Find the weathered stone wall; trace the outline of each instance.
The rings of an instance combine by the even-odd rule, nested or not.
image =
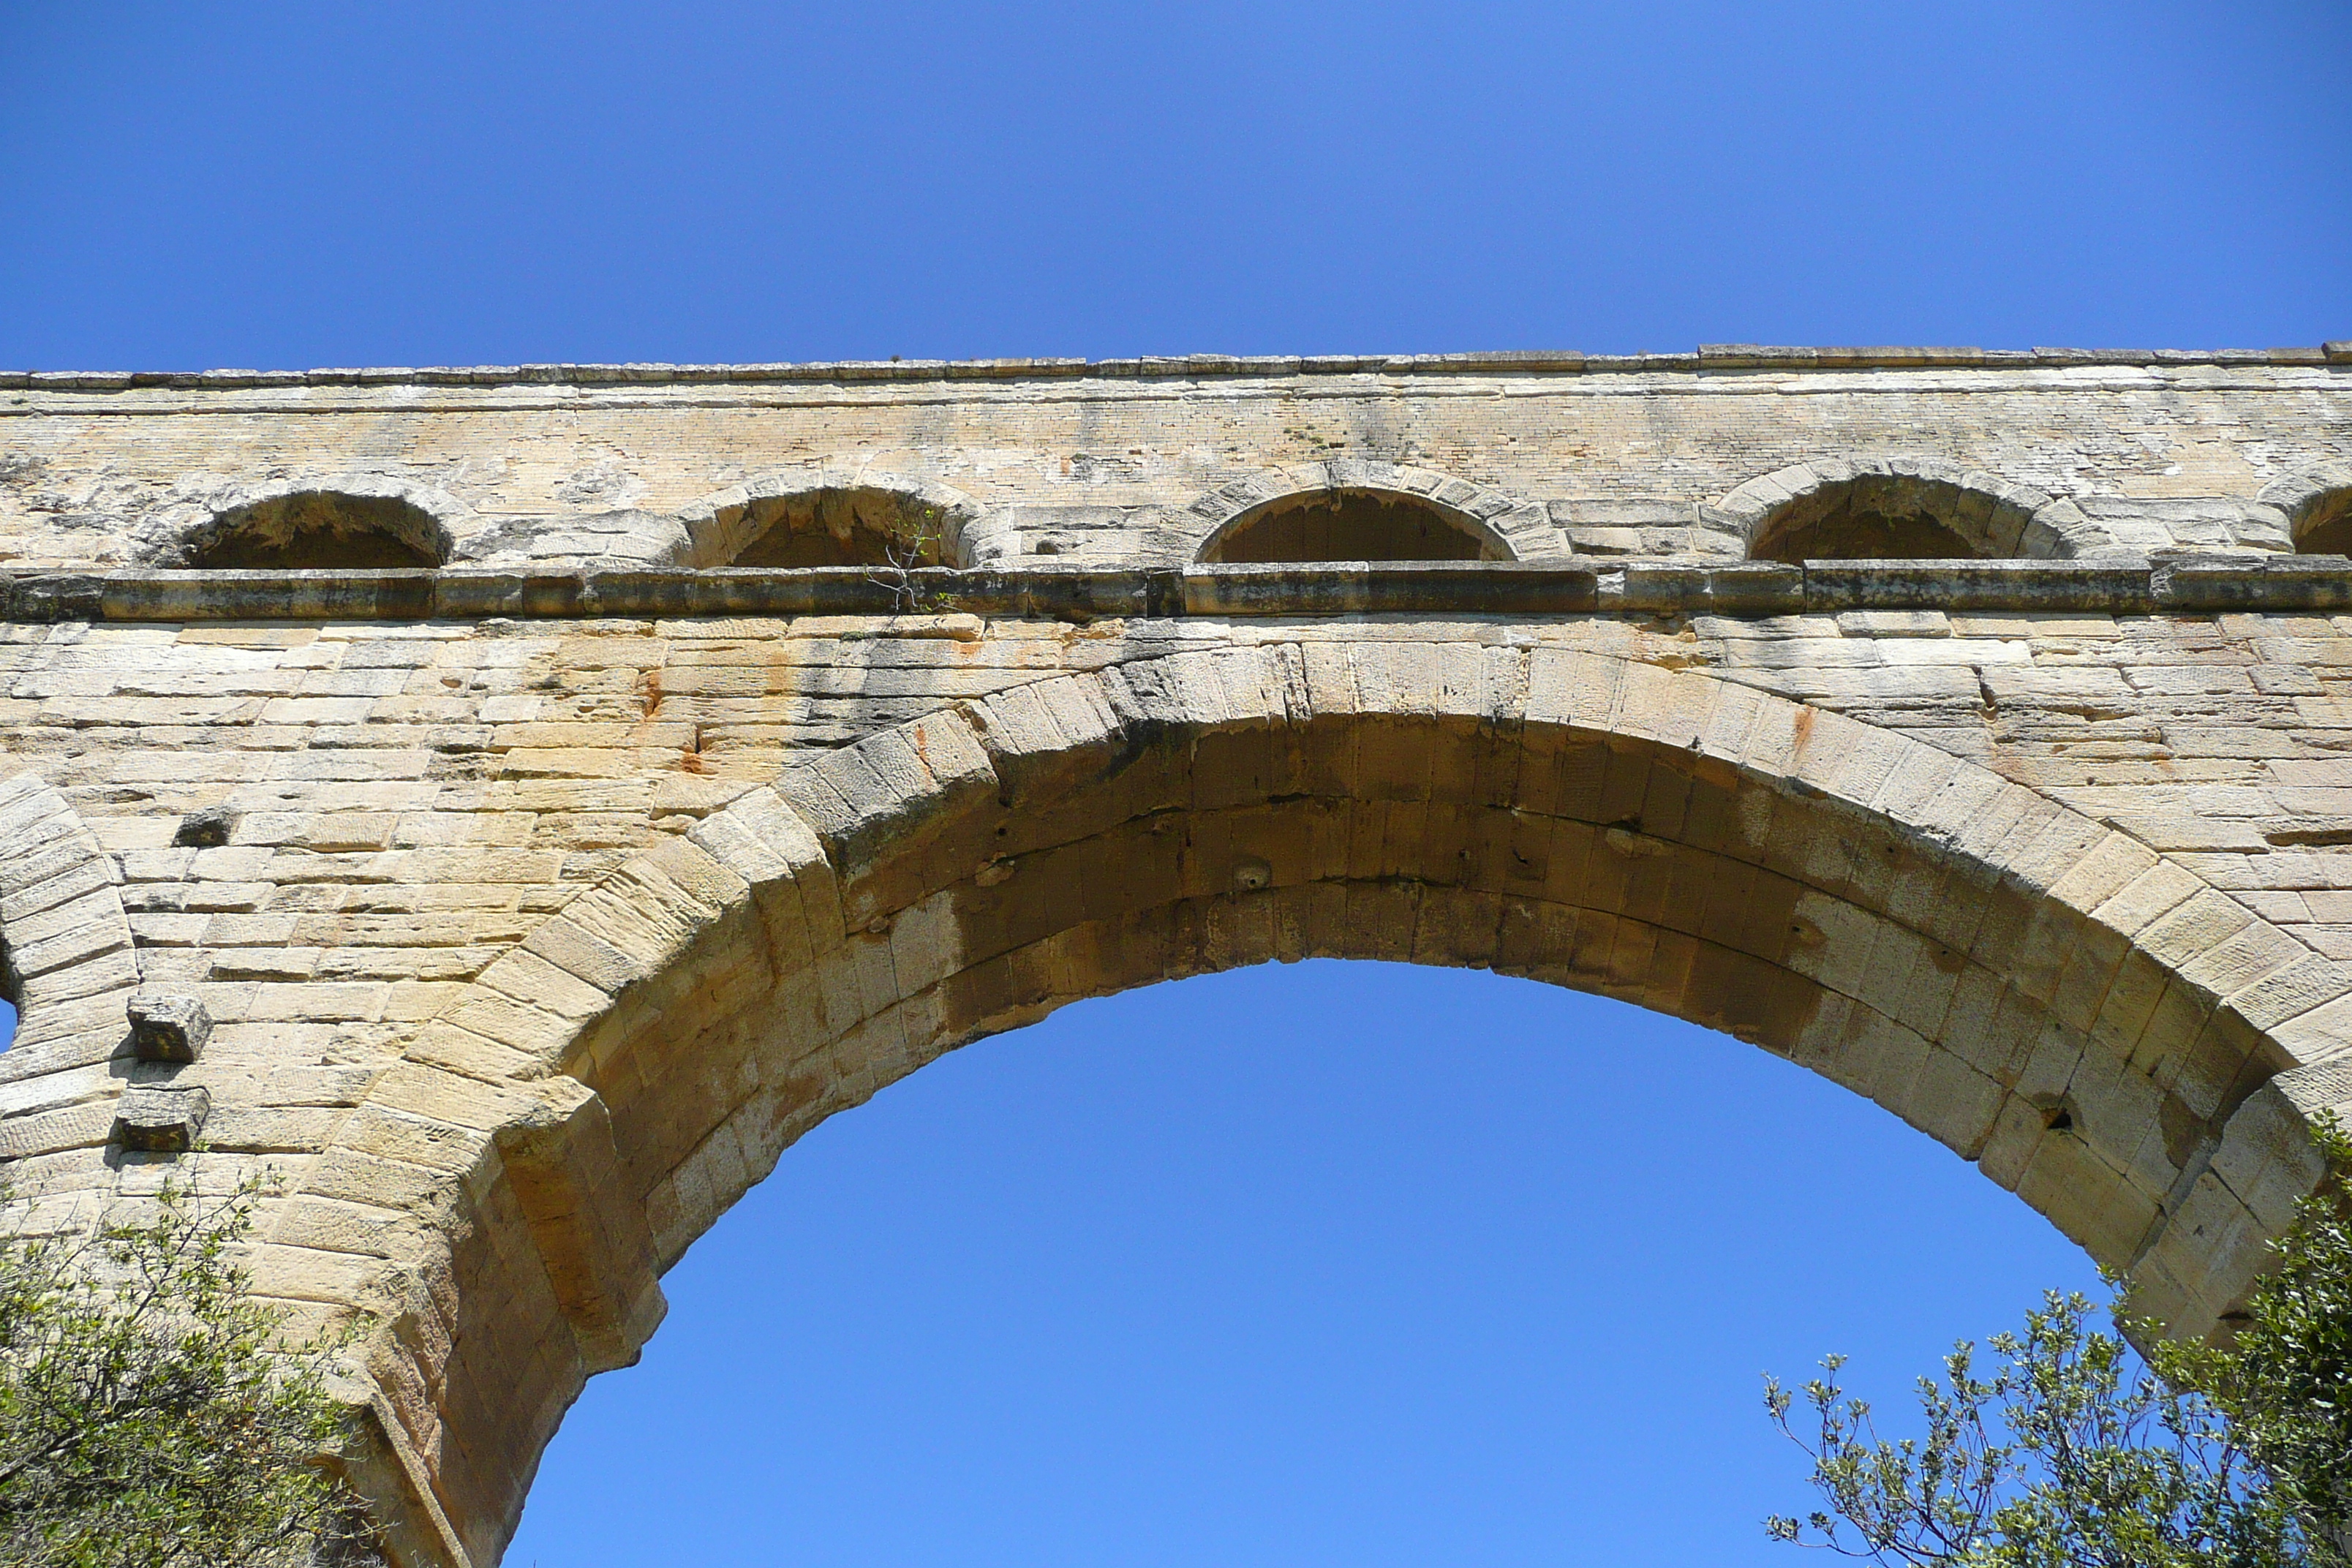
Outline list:
[[[1822,365],[1733,353],[1624,361],[1465,356],[1390,362],[1141,362],[1106,365],[783,367],[772,373],[608,372],[535,383],[487,373],[321,373],[310,377],[19,377],[0,391],[7,455],[0,486],[0,563],[89,566],[152,563],[220,510],[310,486],[407,496],[445,523],[459,562],[709,565],[712,516],[733,496],[855,482],[932,486],[970,507],[965,563],[1052,552],[1127,564],[1182,563],[1248,497],[1317,487],[1333,461],[1408,469],[1405,485],[1454,485],[1457,502],[1496,521],[1524,560],[1566,553],[1742,555],[1758,501],[1780,496],[1770,477],[1793,467],[1906,459],[2035,510],[2058,500],[2041,554],[2158,548],[2288,548],[2289,515],[2312,491],[2311,471],[2352,463],[2347,374],[2322,350],[2208,356],[1988,355],[1941,350]]]
[[[263,1216],[256,1283],[308,1325],[365,1324],[349,1396],[371,1412],[360,1471],[407,1562],[495,1563],[546,1439],[587,1374],[631,1361],[662,1311],[656,1277],[805,1129],[943,1050],[1086,995],[1242,963],[1323,953],[1489,967],[1624,997],[1736,1033],[1867,1093],[2014,1189],[2189,1332],[2227,1314],[2315,1167],[2303,1119],[2352,1099],[2352,569],[2291,548],[2352,480],[2352,371],[2315,353],[2284,363],[1586,368],[1437,365],[1261,373],[520,382],[0,388],[0,933],[25,1016],[0,1064],[0,1149],[26,1224],[75,1227],[194,1161],[209,1183],[267,1163],[289,1183]],[[1186,568],[1202,541],[1267,500],[1340,485],[1422,498],[1508,541],[1518,565]],[[257,499],[336,490],[414,503],[447,528],[452,571],[212,574],[126,571]],[[807,490],[811,480],[900,489],[951,521],[968,571],[709,572],[753,497]],[[1903,479],[1990,561],[1736,565],[1759,528],[1856,476]],[[126,1037],[146,997],[200,1001],[213,1026],[195,1061],[142,1060]],[[125,1086],[203,1110],[200,1154],[127,1147]]]

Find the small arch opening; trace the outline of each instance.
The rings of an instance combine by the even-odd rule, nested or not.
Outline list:
[[[2352,556],[2352,486],[2322,493],[2308,505],[2294,528],[2295,547],[2298,553]]]
[[[866,487],[828,487],[749,501],[732,525],[751,541],[724,563],[737,567],[779,569],[837,566],[930,566],[952,563],[948,509],[899,489]]]
[[[1507,561],[1512,557],[1503,545],[1465,519],[1422,497],[1368,489],[1337,488],[1280,497],[1239,514],[1203,546],[1197,559],[1205,563],[1304,563],[1332,561]]]
[[[2004,520],[2002,505],[1993,498],[1948,483],[1900,475],[1867,475],[1825,486],[1790,500],[1767,516],[1750,545],[1749,558],[1797,565],[1806,560],[1928,559],[1987,558],[2012,554],[2026,519],[2022,513]]]
[[[353,570],[437,567],[446,562],[449,546],[446,531],[431,513],[404,498],[363,496],[331,490],[304,490],[224,510],[184,544],[173,564],[200,570]]]

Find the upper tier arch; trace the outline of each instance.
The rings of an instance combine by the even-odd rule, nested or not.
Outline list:
[[[784,552],[768,564],[887,564],[885,545],[908,549],[929,563],[971,567],[1005,552],[1003,542],[989,540],[980,503],[952,487],[843,460],[766,473],[698,498],[676,514],[687,535],[681,564],[699,568],[745,563],[782,529],[835,547],[814,553]]]
[[[629,1361],[661,1315],[656,1277],[806,1129],[954,1046],[1031,1021],[1068,1000],[1202,971],[1314,954],[1487,966],[1630,999],[1753,1040],[1869,1095],[1983,1168],[2137,1284],[2143,1307],[2194,1330],[2230,1308],[2317,1168],[2301,1119],[2339,1093],[2324,1073],[2344,1053],[2345,973],[2137,840],[1926,743],[1702,674],[1563,647],[1313,640],[1164,657],[1010,689],[793,766],[574,899],[420,1031],[322,1158],[322,1194],[389,1150],[432,1151],[445,1242],[405,1262],[378,1297],[388,1326],[370,1348],[378,1409],[419,1507],[483,1561],[510,1531],[539,1452],[588,1372]]]
[[[2259,503],[2276,508],[2284,516],[2296,550],[2301,553],[2352,554],[2352,462],[2332,461],[2305,467],[2269,483],[2258,493]]]
[[[473,513],[462,501],[434,487],[381,474],[303,471],[292,475],[229,486],[193,502],[178,502],[161,510],[142,530],[141,559],[148,565],[185,569],[328,569],[439,566],[451,561],[457,538],[472,525]]]
[[[2072,501],[1931,457],[1897,456],[1884,458],[1821,458],[1748,479],[1707,507],[1708,521],[1743,541],[1749,558],[1780,560],[1889,557],[2068,558],[2118,551],[2124,547],[2108,530],[2085,516]]]
[[[1408,508],[1424,514],[1427,522],[1458,534],[1462,548],[1446,548],[1439,559],[1530,560],[1564,553],[1558,530],[1541,504],[1519,502],[1496,489],[1430,469],[1374,460],[1336,459],[1288,467],[1230,482],[1198,498],[1180,516],[1192,542],[1191,560],[1224,561],[1229,545],[1286,507],[1356,502],[1402,511]],[[1334,540],[1335,559],[1427,559],[1395,552],[1410,525],[1381,530],[1375,522],[1375,532],[1399,534],[1396,542],[1375,538],[1362,553],[1346,553],[1347,543]],[[1251,552],[1234,560],[1313,559],[1286,552]]]

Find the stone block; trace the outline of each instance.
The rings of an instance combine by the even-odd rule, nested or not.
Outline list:
[[[132,994],[127,1005],[134,1056],[145,1061],[184,1063],[198,1060],[213,1030],[213,1020],[201,997],[186,993],[143,990]]]
[[[180,819],[173,831],[171,841],[174,847],[204,848],[218,847],[228,844],[241,815],[226,805],[201,808],[188,813]]]
[[[210,1111],[210,1093],[201,1086],[135,1085],[126,1089],[117,1102],[112,1137],[124,1150],[172,1153],[189,1152],[201,1137]]]

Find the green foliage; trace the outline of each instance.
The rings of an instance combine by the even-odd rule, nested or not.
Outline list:
[[[2170,1382],[2204,1390],[2234,1427],[2291,1507],[2339,1542],[2352,1539],[2352,1216],[2347,1216],[2343,1179],[2352,1173],[2352,1138],[2330,1119],[2314,1131],[2337,1180],[2300,1205],[2295,1224],[2279,1245],[2277,1264],[2251,1296],[2245,1320],[2227,1344],[2162,1343],[2154,1352],[2158,1367]]]
[[[371,1560],[355,1497],[322,1458],[341,1447],[341,1415],[321,1384],[333,1343],[274,1346],[283,1313],[252,1300],[236,1258],[262,1189],[249,1181],[218,1202],[202,1202],[191,1183],[168,1183],[144,1217],[118,1221],[71,1242],[0,1233],[0,1562],[34,1568],[237,1568]]]
[[[2352,1568],[2352,1239],[2338,1180],[2304,1205],[2229,1343],[2158,1342],[2152,1365],[2122,1335],[2092,1330],[2088,1299],[2051,1293],[2020,1334],[1994,1336],[1992,1375],[1977,1375],[1975,1347],[1963,1342],[1946,1359],[1944,1379],[1919,1382],[1925,1436],[1888,1441],[1878,1436],[1868,1403],[1850,1396],[1835,1382],[1843,1358],[1824,1360],[1825,1375],[1791,1391],[1768,1376],[1765,1399],[1772,1420],[1807,1452],[1824,1506],[1801,1520],[1775,1516],[1766,1522],[1772,1537],[1879,1563],[1922,1568]],[[2338,1173],[2352,1169],[2352,1143],[2330,1122],[2315,1134]],[[1817,1436],[1800,1436],[1790,1425],[1801,1394]],[[2155,1325],[2132,1325],[2140,1339],[2155,1343]]]

